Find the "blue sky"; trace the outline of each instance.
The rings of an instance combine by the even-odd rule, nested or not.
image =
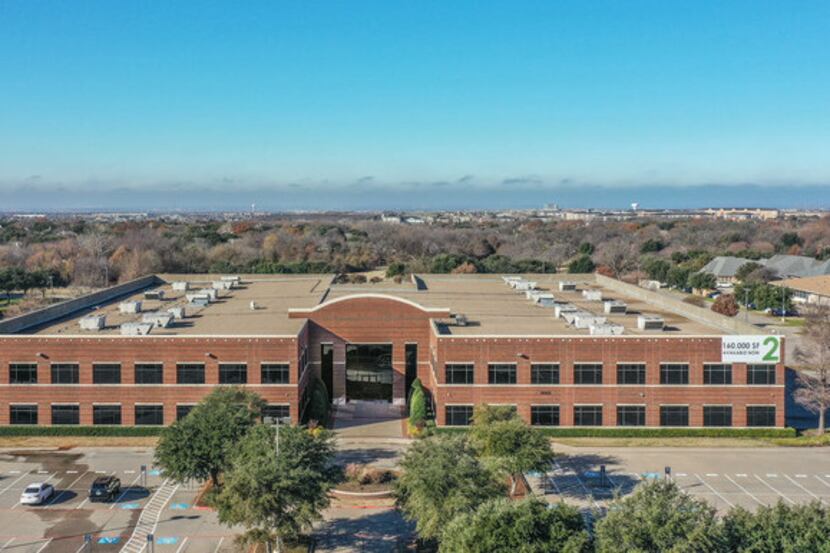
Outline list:
[[[168,188],[233,187],[281,192],[346,187],[395,195],[424,183],[483,193],[504,186],[556,187],[727,184],[830,186],[830,2],[705,1],[375,2],[221,2],[107,1],[61,2],[0,0],[0,192],[11,202],[24,190],[65,189],[143,191]]]

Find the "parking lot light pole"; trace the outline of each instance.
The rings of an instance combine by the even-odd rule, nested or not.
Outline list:
[[[275,428],[275,457],[279,457],[279,433],[280,421],[279,417],[265,417],[264,421],[269,424],[273,424]]]

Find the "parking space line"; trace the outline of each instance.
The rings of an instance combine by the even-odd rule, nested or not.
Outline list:
[[[63,495],[68,491],[72,489],[72,485],[73,486],[85,476],[87,473],[86,471],[73,481],[67,488],[63,490],[58,494],[57,494],[48,502],[44,505],[48,507],[48,506],[53,504]]]
[[[825,486],[830,487],[830,484],[829,484],[822,479],[819,475],[815,475],[815,478],[820,482],[825,485]],[[825,476],[828,478],[830,478],[830,477]]]
[[[37,553],[42,553],[40,552],[44,549],[51,543],[52,539],[53,538],[49,538],[36,552]]]
[[[128,494],[136,483],[140,479],[141,475],[138,475],[129,486],[129,487],[122,492],[122,493],[116,500],[108,509],[111,510]]]
[[[746,494],[760,505],[767,505],[762,502],[754,495],[726,474],[723,476]]]
[[[2,490],[0,490],[0,495],[1,495],[10,489],[18,482],[27,476],[28,475],[24,473],[5,488]]]
[[[15,541],[16,538],[12,537],[0,547],[0,551],[5,550],[11,543]]]
[[[185,547],[186,544],[189,538],[187,537],[185,537],[182,542],[180,546],[177,548],[176,553],[181,553]]]
[[[784,477],[811,496],[816,499],[821,503],[827,503],[824,499],[819,496],[815,494],[805,487],[792,478],[785,474]]]
[[[694,476],[719,498],[726,503],[730,507],[734,507],[734,504],[729,501],[714,488],[710,485],[702,478],[697,474]]]
[[[794,501],[772,486],[764,480],[758,475],[754,475],[758,480],[778,495],[782,498],[789,502],[790,504],[795,505],[795,501]]]
[[[218,553],[223,542],[225,538],[226,537],[221,537],[213,553]]]

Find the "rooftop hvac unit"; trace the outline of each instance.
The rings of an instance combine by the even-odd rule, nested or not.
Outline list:
[[[553,303],[555,299],[553,294],[548,292],[536,292],[531,299],[537,304],[539,304],[545,301]]]
[[[536,304],[537,306],[549,308],[551,307],[555,307],[556,303],[555,299],[551,296],[552,297],[541,297],[537,299]]]
[[[564,314],[579,311],[577,307],[572,304],[566,303],[559,303],[554,306],[554,315],[558,318],[564,316]]]
[[[602,291],[595,289],[588,289],[582,291],[583,300],[584,299],[587,301],[602,301]]]
[[[133,314],[141,312],[142,305],[141,301],[127,301],[119,304],[119,309],[120,313],[125,314]]]
[[[513,281],[522,280],[522,276],[510,275],[505,275],[507,276],[502,276],[503,281],[508,284]]]
[[[527,281],[523,280],[521,281],[515,281],[515,285],[514,288],[519,291],[524,291],[533,290],[536,288],[537,282],[533,281]]]
[[[575,291],[576,289],[576,283],[572,281],[560,281],[559,284],[559,290],[562,291]]]
[[[195,292],[186,294],[186,298],[189,303],[197,303],[198,301],[206,303],[209,303],[210,299],[210,295],[209,295],[203,291],[198,291],[200,292]]]
[[[240,277],[237,275],[224,275],[220,277],[220,280],[229,282],[236,283],[238,284],[240,281]]]
[[[662,287],[662,283],[658,280],[641,279],[638,283],[639,286],[650,290],[658,290]]]
[[[189,283],[185,281],[178,281],[172,283],[172,289],[175,291],[180,291],[185,292],[189,290]]]
[[[664,319],[662,317],[655,315],[639,315],[637,321],[638,329],[643,330],[663,330],[665,323]]]
[[[215,290],[230,290],[234,282],[230,281],[225,281],[222,280],[218,281],[212,281],[212,288]]]
[[[250,309],[250,310],[255,311],[259,308],[255,301],[251,301],[249,305]]]
[[[580,310],[573,310],[575,311],[570,311],[562,314],[562,318],[569,324],[575,324],[577,318],[582,317],[590,317],[593,315],[588,312]]]
[[[149,290],[144,292],[144,300],[164,300],[164,290],[159,289],[157,290]]]
[[[589,326],[589,335],[602,335],[606,336],[613,335],[622,335],[624,331],[624,327],[622,325],[614,324],[598,324]]]
[[[79,320],[79,323],[81,330],[89,330],[96,331],[104,329],[106,325],[106,315],[90,315],[84,317]]]
[[[123,323],[120,327],[120,331],[121,335],[130,336],[140,336],[149,334],[154,325],[150,323],[127,322],[129,323]]]
[[[604,308],[604,312],[607,314],[623,314],[627,313],[627,304],[619,300],[607,300],[603,302]]]
[[[453,316],[454,324],[457,326],[466,327],[468,324],[468,320],[465,314],[456,314]]]
[[[157,328],[165,328],[169,326],[173,319],[173,317],[170,313],[164,312],[153,312],[149,313],[145,313],[142,318],[142,322],[151,324]]]
[[[174,320],[183,319],[186,315],[185,306],[179,306],[173,307],[168,309],[167,312],[172,316]]]
[[[573,323],[576,328],[584,329],[589,328],[593,325],[601,325],[607,323],[607,319],[608,318],[591,314],[582,315],[584,314],[578,314],[575,318]]]
[[[204,307],[209,306],[210,302],[209,298],[205,295],[197,295],[193,300],[189,302],[191,306],[200,307]]]
[[[219,296],[219,291],[215,289],[211,288],[206,288],[199,290],[199,293],[206,294],[211,302],[216,301]]]

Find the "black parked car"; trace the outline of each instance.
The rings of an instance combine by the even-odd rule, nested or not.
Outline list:
[[[98,501],[113,501],[121,491],[121,483],[119,479],[113,476],[103,476],[96,479],[92,484],[89,493],[89,499],[91,502]]]

